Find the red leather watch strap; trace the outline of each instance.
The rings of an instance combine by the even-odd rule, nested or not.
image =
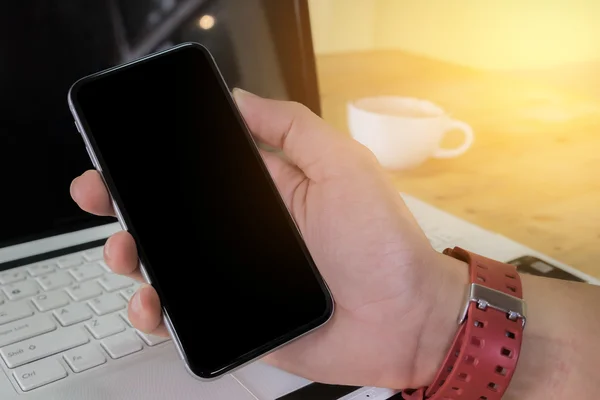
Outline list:
[[[518,315],[508,309],[495,308],[494,303],[481,300],[477,301],[470,297],[466,318],[460,326],[449,352],[432,384],[427,388],[422,388],[410,394],[402,393],[405,400],[451,400],[455,399],[474,400],[499,400],[505,392],[516,368],[521,346],[524,326],[524,310]],[[496,261],[456,247],[443,252],[467,263],[470,269],[470,281],[484,291],[488,288],[491,299],[507,297],[497,293],[497,291],[513,297],[508,301],[522,299],[522,288],[520,279],[514,266]]]

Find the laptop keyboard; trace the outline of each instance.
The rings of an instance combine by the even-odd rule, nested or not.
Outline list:
[[[8,373],[23,391],[29,391],[100,366],[142,351],[146,351],[170,339],[145,334],[133,329],[127,317],[127,304],[139,285],[133,279],[113,274],[102,260],[103,248],[100,247],[13,269],[0,273],[0,356]]]
[[[102,260],[104,248],[98,247],[0,273],[0,356],[8,373],[23,391],[29,391],[123,358],[141,351],[148,351],[169,339],[148,335],[133,329],[127,318],[127,303],[140,284],[131,279],[111,273]],[[458,245],[469,248],[471,243],[469,231],[456,226],[453,236],[445,229],[441,229],[438,222],[424,214],[417,218],[433,247],[439,251],[449,246]]]

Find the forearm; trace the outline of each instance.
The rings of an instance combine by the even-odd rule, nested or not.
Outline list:
[[[597,307],[600,303],[600,287],[587,284],[548,279],[524,275],[522,277],[524,297],[528,307],[528,316],[520,358],[513,380],[505,397],[509,399],[593,399],[598,398],[600,391],[600,370],[598,366],[600,359],[600,312]]]

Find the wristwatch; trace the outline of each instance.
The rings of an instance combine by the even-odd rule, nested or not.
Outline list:
[[[445,254],[463,261],[469,265],[470,283],[468,289],[468,297],[459,318],[459,328],[449,352],[432,384],[428,387],[403,391],[402,395],[405,400],[499,400],[506,391],[515,370],[520,352],[526,320],[526,306],[523,300],[521,281],[515,266],[499,262],[467,251],[458,247],[444,250]]]

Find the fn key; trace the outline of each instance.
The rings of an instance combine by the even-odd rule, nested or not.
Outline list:
[[[25,365],[14,370],[13,374],[19,385],[23,391],[28,391],[67,377],[67,373],[62,365],[55,358],[49,358],[43,360]]]

